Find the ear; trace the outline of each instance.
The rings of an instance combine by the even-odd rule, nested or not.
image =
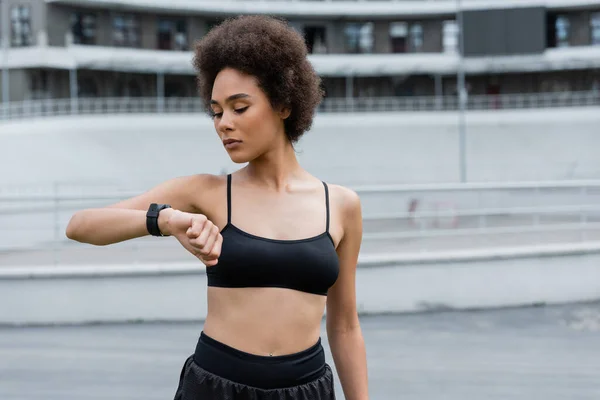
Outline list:
[[[279,116],[283,119],[285,120],[286,119],[290,116],[291,112],[291,111],[289,108],[285,107],[279,111]]]

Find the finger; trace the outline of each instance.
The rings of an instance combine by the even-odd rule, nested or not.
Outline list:
[[[213,266],[218,264],[219,259],[223,241],[222,235],[219,233],[213,247],[208,255],[200,257],[201,261],[207,266]]]
[[[205,266],[210,267],[214,266],[219,263],[217,259],[213,260],[203,260],[201,259]]]
[[[187,230],[186,232],[186,236],[190,239],[197,237],[197,236],[192,229],[191,225]]]
[[[208,221],[205,216],[197,216],[192,219],[192,223],[188,230],[187,235],[188,233],[188,237],[193,238],[197,238],[201,233],[204,228],[204,227]]]
[[[202,254],[205,254],[209,252],[205,250],[207,241],[212,232],[213,224],[209,221],[208,221],[204,224],[204,228],[203,228],[201,233],[200,234],[197,238],[192,240],[193,244],[199,249]]]
[[[217,238],[219,234],[219,230],[217,226],[215,225],[214,224],[210,234],[207,239],[203,249],[204,254],[208,256],[209,256],[213,247],[216,242]]]
[[[189,238],[196,238],[201,232],[204,224],[200,221],[192,220],[192,224],[188,229],[186,233]]]
[[[223,240],[222,235],[219,233],[217,236],[216,240],[214,245],[210,251],[207,257],[210,257],[210,259],[218,259],[220,256]]]

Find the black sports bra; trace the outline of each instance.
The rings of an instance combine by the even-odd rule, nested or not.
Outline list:
[[[228,217],[227,224],[221,231],[223,242],[218,264],[207,268],[208,286],[236,288],[247,287],[272,287],[287,288],[319,295],[327,295],[327,291],[336,282],[339,272],[339,262],[333,240],[329,232],[329,196],[327,184],[323,182],[326,198],[326,231],[311,238],[292,240],[282,240],[266,238],[250,234],[238,228],[231,223],[231,175],[227,175],[227,209]]]

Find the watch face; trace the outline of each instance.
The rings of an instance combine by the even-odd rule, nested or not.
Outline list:
[[[171,206],[167,204],[160,204],[152,203],[149,208],[148,211],[147,216],[156,218],[161,210],[168,208],[171,208]]]
[[[161,204],[157,209],[158,212],[165,209],[171,207],[165,204]]]

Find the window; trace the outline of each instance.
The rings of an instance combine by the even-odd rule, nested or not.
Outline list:
[[[346,25],[345,34],[347,51],[351,53],[371,53],[374,47],[373,28],[373,23],[369,22],[370,23],[351,23]]]
[[[43,99],[49,97],[49,87],[48,83],[49,79],[49,74],[47,70],[31,70],[29,77],[31,78],[29,83],[30,87],[30,99]]]
[[[163,50],[176,50],[183,51],[188,49],[187,30],[186,20],[181,19],[159,19],[157,31],[157,48]]]
[[[453,53],[458,52],[459,46],[458,47],[459,35],[459,28],[457,22],[454,20],[449,20],[443,22],[443,46],[444,52]]]
[[[186,90],[184,85],[180,82],[166,82],[164,88],[164,96],[168,98],[171,97],[186,97]]]
[[[81,44],[92,45],[96,43],[96,15],[87,13],[76,12],[71,15],[71,30],[74,43]]]
[[[125,75],[117,79],[116,83],[115,81],[114,92],[116,97],[142,97],[143,91],[140,82],[136,78]]]
[[[570,25],[569,18],[563,15],[561,16],[557,16],[556,21],[556,47],[569,47]]]
[[[407,47],[408,25],[406,22],[392,22],[390,25],[390,31],[389,31],[392,49],[390,50],[394,53],[405,53],[408,51]]]
[[[422,51],[423,45],[423,29],[421,24],[417,23],[410,26],[410,40],[411,50],[414,52],[418,52]]]
[[[207,33],[217,26],[224,22],[224,19],[220,18],[215,18],[217,19],[211,19],[206,21],[206,33]]]
[[[314,54],[327,54],[326,37],[326,28],[323,26],[305,26],[303,30],[305,40],[309,53]]]
[[[23,6],[19,5],[11,8],[10,18],[11,22],[11,45],[15,47],[28,46],[32,45],[31,15],[30,6]]]
[[[422,50],[423,46],[423,26],[419,23],[414,23],[410,24],[406,22],[394,22],[390,24],[389,34],[391,42],[392,52],[395,53],[418,52]]]
[[[133,15],[118,15],[113,18],[113,41],[115,46],[135,47],[139,47],[140,45],[139,22],[137,17]]]
[[[590,20],[591,28],[591,41],[592,45],[600,45],[600,12],[596,12],[591,15],[591,22]]]
[[[88,76],[83,78],[79,79],[78,86],[78,96],[83,98],[98,97],[98,86],[94,78]]]

